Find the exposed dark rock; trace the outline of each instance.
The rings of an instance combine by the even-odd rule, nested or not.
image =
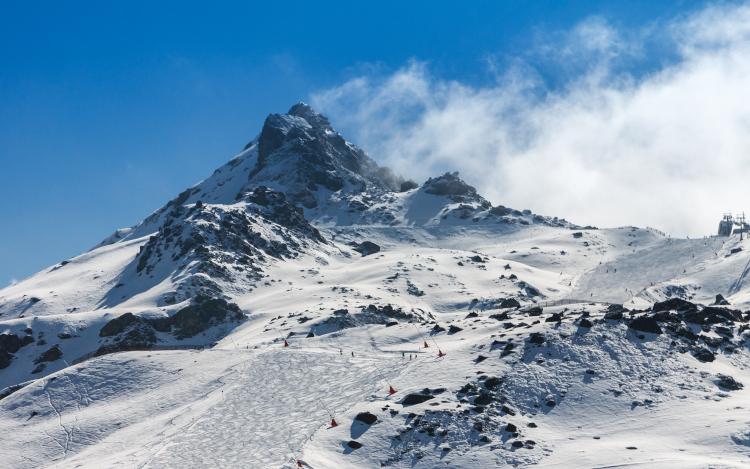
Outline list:
[[[722,294],[717,294],[715,300],[714,305],[729,305],[730,303],[724,298]]]
[[[494,319],[499,321],[503,321],[509,319],[509,316],[507,312],[501,312],[503,313],[498,313],[490,315],[489,318]]]
[[[107,322],[102,328],[99,333],[99,337],[110,337],[122,333],[127,328],[139,322],[139,319],[133,313],[127,312]]]
[[[533,344],[538,345],[542,345],[545,341],[545,337],[541,333],[535,332],[531,334],[530,335],[528,341]]]
[[[50,348],[41,354],[34,362],[36,364],[47,362],[52,362],[57,360],[61,358],[63,354],[58,345],[55,345]]]
[[[436,195],[449,196],[454,196],[475,197],[477,194],[476,189],[461,180],[457,172],[451,173],[447,172],[443,175],[435,178],[428,179],[423,185],[425,192]]]
[[[715,355],[709,350],[705,348],[699,347],[692,350],[692,355],[697,359],[702,362],[713,362],[715,359]]]
[[[662,334],[662,330],[657,322],[653,317],[645,316],[641,316],[634,319],[629,323],[628,327],[635,330],[643,332],[658,334]]]
[[[742,321],[742,314],[740,311],[718,306],[708,306],[700,310],[693,310],[687,311],[682,314],[682,318],[687,322],[698,324],[714,324],[726,322]]]
[[[609,311],[604,315],[604,319],[609,320],[622,320],[623,318],[623,311],[621,310],[615,310],[613,311]]]
[[[364,241],[358,244],[354,248],[354,250],[360,253],[363,257],[380,252],[381,249],[380,246],[370,241]]]
[[[359,442],[355,440],[351,440],[345,444],[353,450],[361,448],[363,446],[362,443]]]
[[[715,382],[719,387],[723,389],[732,391],[733,390],[738,390],[744,387],[741,383],[737,381],[731,376],[723,374],[718,374]]]
[[[679,298],[671,298],[661,302],[654,303],[652,310],[653,312],[674,310],[682,312],[691,311],[697,310],[697,305],[689,301]]]
[[[539,316],[543,313],[543,308],[538,306],[534,306],[525,310],[529,316]]]
[[[20,349],[22,345],[21,340],[16,334],[5,333],[0,335],[0,352],[12,353],[11,354],[16,352]]]
[[[13,355],[3,350],[4,351],[0,351],[0,369],[8,368],[7,367],[11,364],[13,357]]]
[[[516,411],[512,409],[506,405],[505,405],[501,407],[500,406],[500,411],[506,414],[511,415],[516,415]]]
[[[492,390],[494,389],[502,383],[502,379],[497,377],[490,377],[485,380],[483,384],[485,388]]]
[[[459,332],[463,330],[463,329],[459,327],[454,325],[450,325],[448,330],[448,334],[454,334]]]
[[[425,292],[417,287],[416,285],[411,282],[411,281],[407,280],[407,293],[411,295],[420,297],[425,295]]]
[[[501,308],[520,308],[521,304],[516,299],[512,298],[506,298],[501,301],[501,302],[499,306]]]
[[[407,180],[407,181],[402,182],[399,189],[400,192],[406,192],[416,188],[420,186],[415,182],[411,180]]]
[[[409,406],[419,404],[427,401],[434,398],[433,394],[423,393],[409,393],[402,399],[401,404],[404,406]]]
[[[514,212],[514,210],[510,208],[506,207],[502,205],[498,205],[491,208],[489,212],[491,214],[500,217],[510,215]]]
[[[492,403],[493,399],[492,395],[488,393],[482,392],[475,398],[473,403],[476,405],[486,406]]]
[[[376,418],[378,417],[373,414],[369,412],[361,412],[356,415],[354,419],[356,421],[358,421],[368,425],[372,425],[373,424],[379,419]]]
[[[205,299],[178,311],[171,319],[172,324],[175,330],[174,336],[179,339],[189,338],[219,323],[226,321],[238,321],[244,318],[238,306],[223,299]]]
[[[589,328],[593,327],[593,323],[588,319],[587,318],[583,318],[579,320],[578,325],[581,327],[585,328]]]
[[[150,323],[140,317],[136,316],[137,322],[133,323],[124,331],[116,335],[114,341],[110,342],[105,342],[95,353],[97,356],[115,352],[135,350],[147,350],[152,348],[157,341],[154,329]]]
[[[545,320],[545,322],[561,322],[563,318],[563,313],[561,312],[556,312],[558,313],[553,313],[548,317]]]

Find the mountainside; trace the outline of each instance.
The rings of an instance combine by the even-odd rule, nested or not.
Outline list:
[[[0,421],[7,467],[526,467],[746,467],[750,454],[749,359],[750,257],[746,241],[736,236],[673,240],[654,230],[631,227],[600,229],[490,203],[454,172],[435,176],[420,184],[392,173],[337,133],[326,118],[301,102],[284,114],[269,114],[258,137],[210,177],[178,195],[135,226],[118,230],[88,252],[64,261],[0,291]]]

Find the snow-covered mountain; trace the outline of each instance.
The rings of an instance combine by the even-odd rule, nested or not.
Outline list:
[[[673,240],[654,230],[631,227],[600,229],[502,206],[494,206],[455,173],[437,175],[420,184],[391,173],[337,133],[325,117],[299,102],[285,114],[269,114],[258,137],[204,181],[189,188],[135,226],[118,230],[90,250],[0,291],[0,426],[6,467],[497,467],[506,465],[552,467],[745,467],[750,453],[750,373],[747,368],[750,253],[738,236]]]

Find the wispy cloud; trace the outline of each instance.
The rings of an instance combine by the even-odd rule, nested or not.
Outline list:
[[[750,85],[750,4],[710,7],[695,14],[635,31],[618,31],[601,18],[589,18],[570,31],[543,36],[529,56],[511,59],[499,73],[496,62],[488,60],[498,79],[490,85],[477,86],[436,77],[425,63],[414,61],[387,76],[361,76],[314,95],[311,101],[377,159],[408,177],[423,179],[440,171],[456,169],[494,202],[564,217],[580,223],[612,226],[632,224],[657,226],[677,235],[710,234],[723,211],[750,209]],[[556,60],[559,67],[569,67],[564,83],[553,87],[545,84],[532,57]],[[654,59],[645,45],[656,43],[669,62],[646,73],[621,66],[639,59]]]

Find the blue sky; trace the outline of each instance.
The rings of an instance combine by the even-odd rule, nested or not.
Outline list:
[[[432,76],[480,87],[494,79],[491,63],[503,67],[536,46],[540,39],[568,30],[593,16],[622,31],[638,30],[701,8],[700,2],[608,1],[554,1],[402,2],[92,2],[3,2],[0,18],[0,197],[2,204],[0,239],[0,286],[87,249],[119,227],[133,225],[183,189],[206,177],[256,135],[267,113],[284,111],[295,101],[308,99],[365,73],[392,74],[414,60],[428,64]],[[659,68],[671,55],[657,47],[627,66],[637,76]],[[552,87],[567,73],[565,67],[539,63],[540,76]]]

